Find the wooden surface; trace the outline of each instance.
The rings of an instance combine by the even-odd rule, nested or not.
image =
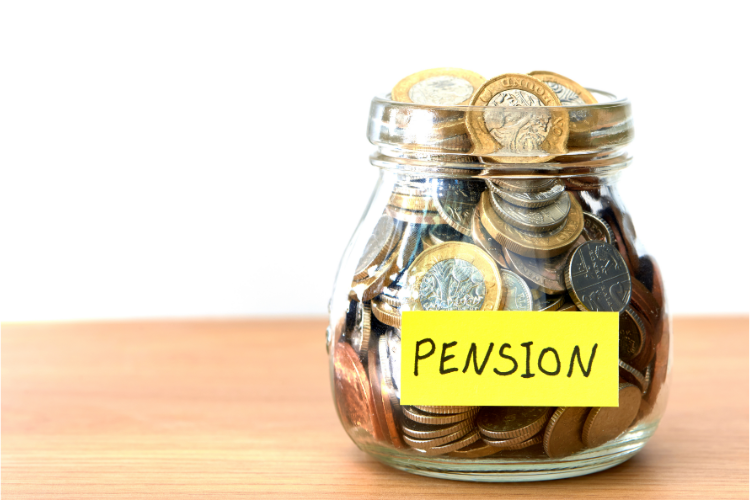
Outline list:
[[[199,498],[281,497],[438,499],[476,495],[489,498],[748,498],[748,317],[675,320],[673,383],[666,415],[654,438],[636,457],[616,468],[586,477],[548,482],[516,484],[475,484],[418,477],[385,467],[358,450],[341,429],[330,394],[323,321],[143,322],[3,325],[2,330],[2,495],[4,499]]]

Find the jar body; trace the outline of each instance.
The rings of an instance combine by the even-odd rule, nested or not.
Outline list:
[[[606,469],[627,460],[643,447],[654,432],[665,409],[671,358],[671,329],[659,267],[636,236],[632,221],[617,192],[618,171],[598,168],[602,160],[579,157],[578,168],[549,172],[516,165],[516,170],[443,168],[444,157],[429,156],[410,160],[414,169],[402,169],[404,161],[384,162],[375,154],[372,161],[382,169],[368,207],[340,263],[330,306],[330,323],[327,336],[332,390],[339,417],[347,433],[360,448],[385,464],[416,474],[471,481],[529,481],[571,477]],[[562,275],[575,249],[591,240],[621,255],[632,289],[620,318],[620,385],[637,395],[626,421],[599,440],[591,437],[592,420],[599,408],[550,408],[542,421],[523,436],[495,436],[477,420],[492,408],[408,407],[400,403],[400,315],[407,307],[403,296],[411,270],[422,254],[460,242],[489,259],[503,277],[518,280],[526,296],[513,296],[506,286],[504,298],[488,309],[544,311],[548,314],[564,314],[591,308],[580,301]],[[479,214],[483,209],[500,224],[546,223],[522,217],[538,213],[546,195],[566,204],[568,220],[579,209],[587,224],[563,251],[530,253],[493,233],[493,225]],[[553,430],[554,423],[563,421],[565,412],[579,411],[580,426]],[[529,227],[525,234],[558,234],[562,227]],[[551,442],[563,432],[562,440],[583,442],[561,451]],[[463,302],[442,302],[436,309],[472,309]],[[454,167],[474,159],[452,158]],[[451,192],[459,192],[460,203],[451,203]],[[585,424],[590,435],[581,436]],[[521,214],[520,222],[513,219],[515,213]]]

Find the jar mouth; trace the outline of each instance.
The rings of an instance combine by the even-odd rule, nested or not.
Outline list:
[[[407,169],[410,160],[419,160],[421,169],[433,169],[438,173],[448,165],[453,169],[490,171],[494,174],[549,171],[561,173],[588,161],[623,156],[625,147],[633,140],[633,126],[630,100],[604,91],[588,89],[597,99],[599,103],[570,106],[436,106],[392,101],[389,93],[374,97],[371,104],[368,128],[368,140],[378,148],[376,165],[385,168]]]

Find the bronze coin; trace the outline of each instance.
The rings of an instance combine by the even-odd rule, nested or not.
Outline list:
[[[599,446],[619,436],[632,424],[638,412],[641,401],[641,393],[638,388],[630,384],[619,384],[619,407],[604,407],[594,408],[590,411],[583,428],[582,439],[585,446],[591,448]]]
[[[550,458],[560,458],[568,456],[583,449],[582,432],[590,408],[576,407],[560,407],[554,413],[550,419],[545,430],[543,442],[545,451]]]
[[[357,354],[349,344],[339,341],[334,348],[334,389],[336,402],[342,422],[346,429],[359,428],[373,436],[376,440],[381,441],[383,437],[379,424],[373,421],[375,410],[371,388],[367,376]]]
[[[432,425],[415,422],[405,417],[402,423],[402,429],[404,434],[416,439],[430,439],[444,436],[458,432],[462,432],[466,433],[474,427],[474,420],[467,420],[453,424],[441,425]]]
[[[632,278],[632,292],[631,305],[651,329],[655,327],[661,314],[661,308],[651,292],[638,280]]]
[[[627,362],[639,355],[642,351],[645,343],[647,333],[646,328],[638,314],[628,305],[620,315],[619,322],[619,358],[624,361]]]
[[[480,432],[491,439],[500,440],[506,440],[518,437],[528,438],[533,435],[543,427],[549,416],[549,407],[484,407],[479,413],[476,421]]]
[[[507,263],[509,268],[536,285],[542,291],[547,294],[560,294],[567,291],[565,280],[565,268],[570,256],[575,250],[579,246],[588,241],[581,235],[565,253],[549,258],[536,258],[526,257],[503,248],[503,254]]]
[[[473,421],[478,411],[474,410],[460,414],[440,415],[435,415],[421,411],[413,407],[405,406],[402,409],[404,416],[416,422],[427,424],[436,425],[452,424],[468,420]]]
[[[367,349],[367,367],[369,378],[371,392],[373,396],[374,417],[374,424],[379,428],[380,433],[383,437],[385,442],[389,442],[389,434],[385,418],[381,395],[381,378],[378,370],[377,355],[378,357],[377,341],[373,341],[369,346],[362,346]]]
[[[593,240],[605,242],[611,245],[615,240],[614,234],[608,224],[601,218],[593,214],[584,211],[584,228],[582,234],[586,240],[591,241]]]
[[[631,294],[631,278],[626,264],[623,258],[612,245],[598,241],[588,241],[577,248],[573,253],[565,270],[565,280],[572,299],[581,310],[590,311],[607,311],[622,312],[630,300]]]
[[[472,238],[474,242],[488,253],[497,263],[501,267],[508,270],[508,265],[503,253],[503,247],[495,240],[491,237],[483,227],[481,223],[481,219],[478,211],[475,211],[472,221]]]

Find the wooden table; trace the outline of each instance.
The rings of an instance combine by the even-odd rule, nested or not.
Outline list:
[[[280,497],[441,499],[475,494],[490,498],[748,498],[748,317],[726,318],[677,319],[675,325],[673,385],[668,410],[654,438],[641,453],[621,466],[591,476],[550,482],[511,484],[476,484],[424,478],[389,469],[359,451],[340,427],[330,395],[323,320],[138,322],[4,325],[2,331],[2,493],[4,499],[199,498]]]

